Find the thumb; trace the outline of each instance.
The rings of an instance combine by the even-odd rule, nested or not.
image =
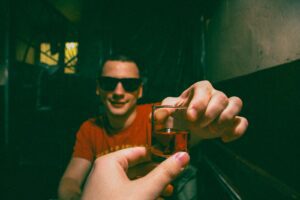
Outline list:
[[[145,186],[150,185],[155,187],[144,187],[145,190],[148,190],[147,193],[152,196],[155,195],[157,198],[160,194],[169,183],[173,180],[182,172],[184,168],[189,162],[190,158],[187,152],[178,152],[170,157],[160,164],[146,176],[142,178],[143,184],[145,184]]]

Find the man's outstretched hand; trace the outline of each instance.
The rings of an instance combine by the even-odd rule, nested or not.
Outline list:
[[[236,139],[243,135],[248,127],[248,123],[247,119],[241,116],[238,116],[242,108],[243,104],[241,99],[237,97],[228,97],[222,92],[217,90],[207,81],[201,81],[194,84],[187,89],[178,97],[168,97],[162,101],[162,105],[171,105],[187,107],[187,112],[185,118],[183,119],[191,132],[191,143],[194,144],[203,139],[221,138],[225,143]],[[158,113],[154,116],[156,120],[163,120],[166,116],[171,114],[170,112],[166,111]]]

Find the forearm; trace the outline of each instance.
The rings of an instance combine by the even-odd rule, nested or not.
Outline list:
[[[81,192],[80,184],[75,180],[71,178],[62,178],[62,179],[59,186],[58,193],[59,200],[79,200],[81,196]]]

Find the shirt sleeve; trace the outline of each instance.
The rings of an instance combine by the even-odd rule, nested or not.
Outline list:
[[[76,135],[76,140],[73,151],[73,157],[78,157],[86,159],[92,162],[94,158],[93,146],[91,142],[91,125],[89,121],[85,122],[82,125]]]

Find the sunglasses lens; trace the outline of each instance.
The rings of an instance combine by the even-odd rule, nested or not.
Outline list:
[[[100,88],[106,91],[113,91],[115,88],[118,82],[118,80],[114,78],[108,77],[99,77],[98,81],[99,83]]]
[[[126,91],[132,92],[138,89],[138,88],[141,84],[141,79],[132,78],[128,78],[126,79],[122,79],[122,81],[121,81],[123,86]]]
[[[98,80],[100,88],[106,91],[113,91],[116,87],[119,82],[121,82],[125,90],[129,92],[132,92],[138,89],[138,88],[141,84],[142,83],[141,79],[135,78],[129,78],[119,79],[110,77],[106,77],[102,76],[104,77],[99,77]]]

